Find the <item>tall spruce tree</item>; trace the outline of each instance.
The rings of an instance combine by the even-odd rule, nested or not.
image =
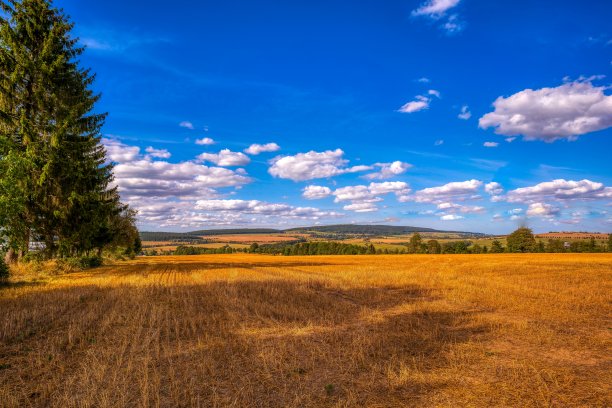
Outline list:
[[[0,224],[3,234],[7,236],[10,250],[26,253],[30,239],[44,240],[47,256],[72,256],[100,248],[113,241],[112,221],[127,209],[120,202],[116,189],[109,187],[112,180],[112,165],[106,164],[105,151],[100,140],[100,134],[106,115],[94,113],[94,106],[100,97],[90,89],[94,78],[90,71],[79,66],[78,58],[84,50],[70,34],[73,26],[61,10],[54,8],[49,0],[0,1],[3,14],[0,21]]]

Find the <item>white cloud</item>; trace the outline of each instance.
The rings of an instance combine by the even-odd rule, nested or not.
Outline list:
[[[371,193],[375,195],[382,195],[390,193],[393,193],[397,195],[406,194],[410,191],[409,187],[407,183],[398,181],[392,182],[386,181],[388,182],[374,183],[370,183],[368,188]]]
[[[206,137],[205,137],[201,139],[198,139],[194,142],[198,145],[211,145],[215,144],[215,142],[212,138]]]
[[[412,166],[411,164],[399,161],[395,161],[391,163],[375,163],[374,166],[380,168],[380,170],[376,172],[365,175],[364,178],[371,180],[378,179],[386,179],[394,177],[402,174],[406,172]]]
[[[331,177],[342,174],[371,170],[372,166],[359,166],[347,167],[348,161],[343,158],[344,152],[340,149],[321,152],[312,151],[305,153],[301,153],[291,156],[280,156],[275,158],[270,161],[271,165],[268,171],[272,176],[295,181],[302,181],[314,179]]]
[[[164,149],[156,149],[150,146],[145,149],[146,153],[148,153],[148,156],[155,158],[170,158],[171,154],[168,150]]]
[[[192,130],[196,129],[195,128],[193,124],[191,122],[187,121],[184,121],[179,123],[179,126],[185,128]]]
[[[465,106],[462,106],[461,111],[458,115],[458,118],[463,120],[467,120],[471,118],[472,115],[470,111],[469,112],[469,108],[467,105],[463,105]]]
[[[217,167],[209,167],[190,161],[175,163],[159,160],[151,160],[155,158],[167,158],[171,154],[163,149],[156,149],[152,147],[145,149],[147,155],[141,155],[139,147],[127,145],[117,140],[104,138],[103,141],[110,160],[117,163],[114,169],[115,180],[113,185],[117,185],[123,199],[139,208],[143,203],[142,198],[146,198],[147,202],[155,199],[164,200],[172,197],[182,199],[198,197],[215,197],[218,193],[213,189],[223,187],[237,187],[252,182],[243,170],[234,171]]]
[[[332,193],[331,189],[328,187],[313,185],[309,185],[303,189],[303,193],[302,196],[307,199],[311,200],[320,199],[330,196]]]
[[[459,4],[460,0],[429,0],[424,3],[418,8],[412,12],[412,16],[427,16],[433,18],[439,18],[445,15],[447,11],[455,7]]]
[[[461,207],[460,205],[448,202],[442,202],[444,203],[439,203],[437,206],[438,209],[444,210],[460,208]]]
[[[554,88],[526,89],[506,98],[500,96],[493,104],[495,110],[483,116],[479,121],[479,126],[484,129],[492,127],[497,134],[508,136],[522,135],[525,140],[539,140],[550,142],[560,139],[576,140],[580,135],[612,127],[612,96],[604,93],[607,88],[594,86],[590,83],[591,77],[564,84]]]
[[[448,34],[452,34],[457,33],[463,30],[464,26],[463,22],[459,20],[459,18],[457,14],[452,14],[454,15],[449,16],[446,22],[441,26]]]
[[[152,161],[145,158],[140,160],[117,164],[114,169],[115,181],[119,188],[121,195],[129,201],[133,201],[145,197],[189,197],[208,196],[216,194],[212,188],[239,186],[251,182],[250,178],[244,174],[219,167],[209,167],[192,162],[171,163],[164,161]]]
[[[418,191],[412,196],[404,196],[402,201],[414,201],[422,203],[439,203],[449,201],[450,198],[463,200],[471,198],[483,184],[482,181],[473,179],[461,182],[454,182],[448,183],[442,186],[427,188]]]
[[[454,203],[450,202],[442,202],[437,205],[438,210],[443,210],[444,214],[450,213],[452,214],[458,212],[467,214],[476,213],[481,213],[485,211],[485,208],[481,206],[467,206]]]
[[[228,149],[224,149],[217,153],[203,153],[197,156],[198,160],[203,161],[208,161],[214,163],[219,166],[242,166],[246,165],[250,162],[250,158],[244,154],[240,152],[233,152]]]
[[[420,83],[429,83],[432,81],[428,78],[426,77],[422,77],[416,80],[416,81]]]
[[[404,113],[412,113],[427,109],[428,109],[432,99],[425,96],[420,95],[416,96],[415,100],[407,103],[400,107],[397,111]]]
[[[450,221],[464,219],[465,217],[459,215],[451,214],[447,214],[442,216],[441,215],[440,219],[446,221]]]
[[[102,143],[104,146],[107,153],[106,155],[108,160],[112,162],[119,162],[119,163],[132,161],[138,158],[140,154],[140,148],[136,146],[131,146],[127,145],[116,139],[108,138],[103,138]]]
[[[499,143],[498,142],[494,142],[486,141],[488,142],[484,142],[483,145],[485,147],[498,147]]]
[[[500,183],[496,182],[490,182],[485,185],[485,190],[488,194],[496,196],[497,195],[502,194],[504,190]]]
[[[243,151],[246,153],[252,155],[257,155],[263,152],[273,152],[277,151],[281,148],[278,144],[274,143],[269,143],[265,144],[253,144]]]
[[[438,140],[434,142],[435,147],[436,146],[439,146],[443,144],[444,144],[444,140]]]
[[[216,199],[212,200],[198,200],[194,208],[201,211],[220,212],[227,214],[248,214],[291,218],[310,219],[315,220],[324,217],[337,217],[343,215],[339,213],[324,211],[311,207],[296,207],[286,204],[270,203],[257,200],[223,200]]]
[[[515,189],[507,193],[506,200],[510,202],[522,202],[526,203],[533,202],[540,202],[546,199],[567,200],[585,200],[612,199],[612,187],[605,187],[603,183],[595,182],[585,179],[578,181],[561,179],[557,179],[552,181],[540,183],[534,186]]]
[[[446,31],[449,34],[453,34],[459,32],[464,28],[464,24],[460,20],[457,14],[452,14],[446,18],[448,11],[456,7],[460,2],[460,0],[428,0],[415,10],[412,11],[412,16],[424,16],[436,20],[442,20],[442,23],[439,27]]]
[[[527,212],[527,216],[531,217],[552,218],[556,217],[559,214],[560,210],[552,205],[550,204],[537,202],[529,205]]]
[[[373,204],[384,200],[380,196],[392,193],[398,197],[410,193],[409,185],[404,182],[397,182],[391,182],[371,183],[367,186],[363,185],[350,186],[339,188],[332,192],[335,197],[335,202],[351,201],[351,205],[344,206],[344,209],[362,212],[373,211],[379,209]]]
[[[511,143],[517,138],[515,137],[507,137],[509,138],[505,138],[505,141],[509,143]]]
[[[367,212],[373,212],[378,210],[377,206],[372,203],[364,202],[360,202],[362,203],[357,203],[346,205],[343,208],[344,210],[349,211],[353,211],[358,213]]]
[[[438,98],[440,98],[441,97],[440,92],[436,90],[431,89],[429,90],[428,91],[428,95],[434,96]]]

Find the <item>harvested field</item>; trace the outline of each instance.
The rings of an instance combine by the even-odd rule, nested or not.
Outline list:
[[[308,237],[304,234],[290,234],[292,235],[284,234],[238,234],[234,235],[210,235],[202,237],[208,240],[225,243],[245,243],[252,244],[250,243],[266,244],[293,241],[302,237]]]
[[[586,254],[343,256],[284,257],[236,254],[174,257],[149,257],[89,271],[34,280],[17,275],[10,287],[0,289],[0,400],[2,407],[233,406],[333,407],[446,406],[612,406],[611,343],[612,259],[611,254]]]

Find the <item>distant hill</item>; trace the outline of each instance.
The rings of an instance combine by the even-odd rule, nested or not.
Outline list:
[[[339,224],[335,225],[318,226],[295,228],[284,230],[287,232],[301,232],[303,233],[310,232],[346,234],[371,235],[399,235],[408,234],[416,232],[447,233],[453,233],[474,236],[484,236],[485,234],[468,232],[439,230],[429,228],[408,226],[376,225]]]
[[[328,233],[351,234],[376,235],[398,235],[416,232],[437,232],[435,229],[406,226],[372,225],[340,224],[337,225],[330,225],[293,228],[286,230],[288,232],[313,232]]]
[[[156,232],[140,231],[139,234],[142,241],[194,241],[201,240],[203,239],[199,236],[188,233],[164,232]]]
[[[372,225],[342,224],[335,225],[315,226],[294,228],[283,230],[267,228],[252,228],[220,229],[200,230],[183,233],[153,232],[140,232],[141,239],[144,241],[164,241],[187,240],[195,240],[202,239],[203,236],[222,235],[259,234],[302,233],[341,234],[345,235],[349,234],[360,235],[379,236],[402,235],[416,232],[427,233],[448,233],[459,234],[468,237],[476,237],[487,236],[487,234],[467,232],[439,230],[428,228],[408,226]]]
[[[250,234],[262,234],[277,233],[281,233],[284,231],[276,229],[258,228],[243,228],[241,229],[220,229],[204,230],[200,230],[189,232],[186,234],[193,235],[203,236],[208,235],[227,235]]]

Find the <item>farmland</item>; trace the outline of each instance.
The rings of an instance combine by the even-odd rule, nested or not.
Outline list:
[[[398,406],[611,406],[611,361],[609,353],[612,342],[609,319],[612,288],[612,256],[608,254],[539,254],[286,257],[244,254],[170,257],[145,257],[83,272],[55,275],[15,270],[11,285],[0,290],[0,401],[6,407],[29,406]]]

